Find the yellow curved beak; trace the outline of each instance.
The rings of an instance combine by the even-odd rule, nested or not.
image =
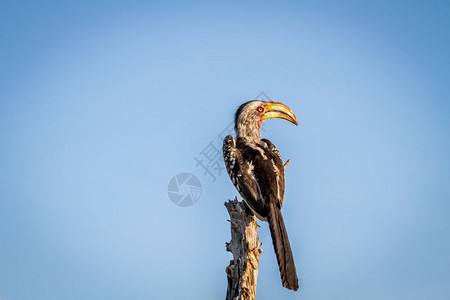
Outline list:
[[[280,118],[285,119],[291,122],[296,125],[298,125],[297,119],[295,115],[291,109],[287,106],[284,104],[280,102],[276,102],[268,101],[267,104],[264,115],[262,116],[262,120],[273,118]]]

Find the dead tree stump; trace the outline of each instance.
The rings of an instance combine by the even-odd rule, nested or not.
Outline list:
[[[244,203],[239,201],[236,196],[236,200],[231,200],[225,203],[227,209],[230,216],[231,234],[231,241],[226,244],[226,250],[232,253],[233,258],[226,270],[228,282],[226,300],[255,300],[259,260],[261,242],[259,241],[257,229],[258,227],[256,218],[249,210]]]

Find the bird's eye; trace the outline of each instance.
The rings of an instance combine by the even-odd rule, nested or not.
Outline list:
[[[263,110],[263,106],[262,108],[261,106],[257,108],[258,112],[263,112],[264,108]]]

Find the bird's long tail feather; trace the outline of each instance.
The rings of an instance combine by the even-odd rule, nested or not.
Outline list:
[[[273,243],[275,252],[277,259],[281,276],[283,286],[289,289],[296,291],[298,288],[298,280],[292,252],[287,234],[286,228],[284,222],[281,212],[280,208],[278,208],[274,202],[269,205],[268,221]]]

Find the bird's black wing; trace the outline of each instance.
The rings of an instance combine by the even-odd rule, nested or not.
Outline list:
[[[265,148],[267,148],[267,153],[270,157],[272,161],[274,173],[278,175],[278,179],[276,178],[274,179],[278,180],[276,184],[279,194],[277,198],[280,203],[280,208],[282,205],[284,200],[285,186],[284,165],[282,161],[281,155],[276,147],[270,140],[266,139],[262,139]]]
[[[232,182],[249,207],[260,219],[265,220],[267,216],[267,213],[263,196],[262,198],[261,189],[258,180],[255,176],[254,169],[254,160],[244,159],[243,149],[237,147],[236,142],[232,136],[228,135],[224,140],[223,147],[223,154],[226,168]]]

